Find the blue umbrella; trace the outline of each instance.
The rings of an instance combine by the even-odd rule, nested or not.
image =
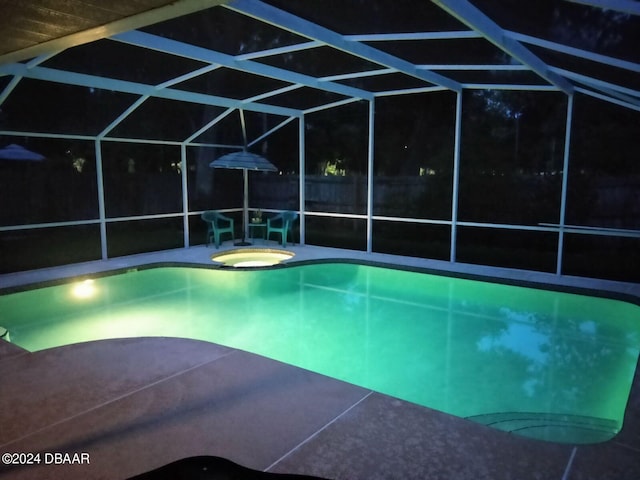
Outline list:
[[[248,228],[248,170],[261,171],[267,171],[278,172],[277,167],[263,157],[243,150],[226,154],[211,162],[209,166],[213,168],[238,169],[243,170],[243,227],[243,245],[246,232]]]
[[[19,145],[15,144],[11,144],[1,149],[0,150],[0,159],[20,161],[41,161],[45,159],[45,157],[39,153],[33,152]]]
[[[239,151],[226,154],[215,160],[210,163],[209,166],[215,168],[237,169],[261,171],[270,171],[277,172],[278,170],[276,166],[275,166],[265,158],[259,155],[244,151]]]

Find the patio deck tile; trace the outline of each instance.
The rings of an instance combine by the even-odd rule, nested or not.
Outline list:
[[[527,439],[502,432],[440,412],[374,393],[308,442],[275,465],[272,471],[302,473],[298,470],[302,466],[311,474],[334,479],[356,479],[379,480],[398,479],[409,480],[440,479],[473,480],[520,479],[561,480],[573,447]]]
[[[566,480],[636,480],[640,478],[640,450],[632,449],[612,441],[605,444],[578,447],[568,476]]]
[[[0,479],[4,474],[13,480],[34,478],[45,479],[83,479],[126,478],[158,467],[182,458],[201,455],[220,456],[254,469],[263,470],[369,393],[364,389],[259,356],[236,350],[227,355],[103,404],[87,412],[49,426],[2,447],[3,452],[45,452],[89,453],[90,465],[38,465],[0,469]],[[161,357],[172,341],[168,338],[163,344],[129,346]],[[218,351],[212,343],[212,351]],[[120,343],[116,340],[105,343]]]
[[[0,339],[0,362],[8,358],[29,353],[28,351],[16,345],[6,341],[4,339]]]
[[[0,377],[2,381],[0,393],[0,445],[60,422],[143,387],[217,358],[229,353],[231,349],[205,342],[177,339],[167,342],[160,338],[136,338],[83,343],[10,357],[0,362]]]

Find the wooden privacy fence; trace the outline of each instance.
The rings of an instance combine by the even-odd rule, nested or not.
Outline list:
[[[305,175],[305,209],[312,211],[325,211],[339,213],[365,213],[367,202],[367,179],[365,175],[336,176]],[[401,215],[406,212],[403,206],[424,194],[429,181],[424,177],[376,177],[374,188],[374,206],[377,211],[382,211],[386,215]],[[299,176],[295,175],[267,176],[252,179],[250,189],[250,204],[263,208],[298,209]]]

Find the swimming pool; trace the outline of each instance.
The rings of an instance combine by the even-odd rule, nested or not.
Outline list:
[[[594,443],[611,439],[621,428],[640,347],[640,306],[622,301],[348,263],[322,263],[271,269],[242,270],[175,267],[150,268],[0,296],[0,325],[8,329],[11,341],[31,351],[88,340],[138,336],[173,336],[205,340],[256,353],[416,403],[529,437],[571,443]]]

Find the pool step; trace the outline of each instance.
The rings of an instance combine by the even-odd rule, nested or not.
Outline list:
[[[618,432],[620,427],[616,421],[602,418],[578,415],[530,412],[500,412],[496,413],[486,414],[465,417],[469,420],[507,432],[516,432],[520,435],[536,439],[575,444],[589,444],[607,441],[614,437]]]

